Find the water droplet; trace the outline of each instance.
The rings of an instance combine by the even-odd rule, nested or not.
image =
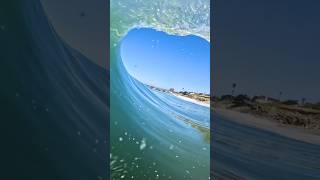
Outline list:
[[[140,150],[142,150],[146,148],[147,144],[146,145],[146,140],[144,137],[141,141],[140,148]]]

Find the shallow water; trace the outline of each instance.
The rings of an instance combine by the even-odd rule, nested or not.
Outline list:
[[[263,179],[267,180],[272,179],[290,179],[294,180],[309,179],[320,179],[320,146],[306,143],[287,138],[276,134],[239,124],[214,114],[213,119],[214,126],[212,134],[212,139],[213,139],[211,152],[212,152],[211,160],[216,179]]]

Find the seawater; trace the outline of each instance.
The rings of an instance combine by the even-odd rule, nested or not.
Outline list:
[[[117,1],[111,0],[111,12],[110,73],[110,140],[111,148],[110,157],[111,179],[172,179],[176,180],[183,179],[189,179],[202,180],[209,179],[210,169],[210,133],[209,129],[210,123],[210,108],[182,100],[169,93],[152,90],[142,83],[130,76],[123,65],[120,52],[121,40],[131,28],[151,28],[171,34],[180,35],[186,35],[191,34],[199,36],[209,40],[209,1],[149,1],[123,1]]]

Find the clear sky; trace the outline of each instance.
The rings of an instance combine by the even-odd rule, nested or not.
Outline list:
[[[320,5],[320,1],[314,0],[300,1],[302,0],[283,0],[279,1],[261,0],[230,0],[226,1],[215,1],[214,8],[215,12],[214,23],[215,46],[214,51],[214,75],[213,82],[215,91],[218,95],[231,93],[232,83],[237,83],[236,94],[263,95],[278,97],[279,91],[283,92],[282,98],[300,100],[304,97],[307,101],[320,102],[320,26],[319,19],[320,13],[319,9]]]
[[[126,68],[131,75],[142,82],[152,85],[164,88],[173,88],[177,90],[184,90],[197,92],[210,93],[210,47],[209,42],[201,38],[194,36],[177,36],[171,35],[151,29],[142,28],[131,30],[123,40],[121,48],[121,55]]]

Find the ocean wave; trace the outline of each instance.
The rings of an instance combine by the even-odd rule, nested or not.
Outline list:
[[[151,28],[171,34],[183,36],[188,35],[196,35],[210,41],[210,0],[161,0],[157,1],[151,0],[121,0],[115,1],[111,0],[110,6],[111,12],[111,19],[113,20],[110,27],[111,33],[118,37],[119,39],[124,36],[130,29],[137,28]]]
[[[169,34],[182,36],[187,35],[196,35],[209,41],[209,1],[198,0],[194,1],[187,0],[159,1],[125,0],[115,1],[111,0],[111,6],[110,45],[111,49],[110,60],[110,110],[111,176],[112,180],[127,178],[141,179],[145,178],[158,179],[208,179],[210,170],[210,133],[209,129],[210,121],[210,112],[209,108],[185,101],[168,93],[152,90],[131,76],[126,70],[121,57],[120,48],[122,39],[132,28],[150,28],[165,32]]]
[[[15,102],[23,115],[23,119],[20,123],[26,125],[21,132],[16,132],[27,147],[33,150],[29,152],[33,162],[31,167],[24,166],[22,171],[28,171],[30,179],[53,179],[92,179],[101,178],[106,179],[106,166],[108,150],[107,145],[108,140],[107,127],[108,93],[109,75],[108,71],[96,65],[80,53],[65,43],[61,37],[57,34],[48,19],[39,0],[28,0],[26,1],[12,1],[11,10],[16,13],[13,21],[8,24],[8,34],[4,40],[8,40],[6,54],[7,68],[12,68],[12,83],[18,84],[9,91],[15,94]],[[26,164],[23,157],[18,164]],[[23,136],[28,133],[28,138]]]

